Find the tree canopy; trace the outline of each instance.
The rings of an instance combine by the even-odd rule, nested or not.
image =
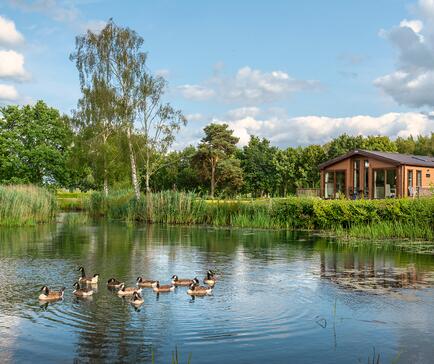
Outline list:
[[[0,108],[0,183],[30,183],[42,185],[70,186],[70,172],[67,166],[73,140],[73,134],[68,117],[60,115],[59,111],[49,107],[42,101],[38,101],[34,106],[29,105],[21,107],[17,106],[7,106]]]

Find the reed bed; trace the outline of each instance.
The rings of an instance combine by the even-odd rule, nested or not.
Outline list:
[[[32,225],[52,221],[55,215],[56,209],[56,201],[53,194],[47,190],[43,188],[31,185],[0,185],[0,226],[13,226]]]
[[[103,193],[97,192],[91,195],[89,205],[90,213],[94,216],[105,216],[109,218],[130,221],[139,221],[151,223],[186,224],[200,224],[252,228],[274,228],[313,230],[331,230],[340,235],[373,239],[380,238],[403,238],[432,240],[434,233],[434,198],[418,199],[364,200],[357,201],[341,200],[326,201],[315,198],[306,198],[292,197],[285,199],[251,200],[218,200],[208,201],[203,199],[195,193],[170,191],[147,194],[136,200],[132,191],[125,190],[111,192],[106,198]]]

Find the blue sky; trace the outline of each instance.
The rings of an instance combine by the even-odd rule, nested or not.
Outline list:
[[[0,103],[31,103],[41,99],[66,113],[74,108],[80,94],[77,71],[68,57],[74,48],[74,37],[88,28],[98,30],[111,16],[118,25],[131,27],[145,38],[144,49],[149,52],[149,66],[152,71],[164,75],[170,83],[166,98],[188,115],[189,123],[178,139],[176,147],[199,141],[202,127],[210,122],[228,122],[240,139],[240,144],[246,143],[250,134],[266,137],[278,146],[301,145],[326,142],[343,131],[352,134],[384,134],[392,137],[431,132],[434,128],[431,112],[434,105],[434,0],[308,1],[184,1],[12,0],[2,0],[0,7]]]

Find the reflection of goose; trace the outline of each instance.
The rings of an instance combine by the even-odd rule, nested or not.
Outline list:
[[[39,300],[48,301],[53,301],[62,299],[64,294],[65,287],[63,287],[58,291],[51,292],[47,286],[43,286],[41,289],[42,293],[39,296]]]
[[[157,282],[156,280],[146,280],[141,277],[138,277],[136,281],[137,281],[137,286],[140,287],[147,288],[151,288],[155,286],[156,286]]]
[[[215,273],[213,271],[209,270],[207,272],[207,276],[205,277],[203,281],[204,283],[209,285],[210,286],[214,286],[216,282]]]
[[[115,278],[110,278],[107,283],[107,287],[110,288],[118,288],[124,283],[120,281]]]
[[[133,295],[135,292],[139,293],[143,290],[141,288],[133,287],[125,287],[125,283],[121,283],[120,288],[117,293],[118,295],[123,296]]]
[[[92,289],[88,288],[80,288],[80,286],[78,282],[75,282],[73,286],[75,289],[73,292],[74,295],[81,297],[86,297],[91,296],[94,292]]]
[[[179,279],[177,275],[173,275],[172,278],[172,284],[175,286],[188,286],[195,282],[194,281],[193,279]]]
[[[175,288],[175,286],[171,285],[160,285],[159,281],[158,280],[156,284],[153,288],[154,291],[158,293],[170,292],[174,290]]]
[[[192,283],[189,288],[187,292],[190,295],[207,295],[212,293],[213,288],[200,286],[196,283]]]
[[[142,297],[138,292],[134,292],[131,301],[130,301],[132,305],[138,306],[144,303],[144,301]]]
[[[81,267],[77,270],[81,272],[81,277],[79,278],[79,282],[81,283],[94,284],[98,283],[99,274],[94,274],[94,276],[92,277],[86,277],[85,275],[85,271],[83,267]]]

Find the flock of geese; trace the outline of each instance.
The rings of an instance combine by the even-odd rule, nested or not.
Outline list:
[[[152,288],[155,293],[165,293],[174,291],[176,286],[188,286],[187,294],[194,296],[203,296],[211,294],[216,282],[216,275],[212,270],[208,270],[206,276],[203,281],[206,286],[201,286],[198,278],[188,279],[180,279],[177,275],[173,275],[171,279],[171,284],[163,285],[157,280],[144,279],[139,276],[136,281],[136,285],[131,287],[126,287],[124,283],[115,278],[110,278],[107,282],[107,287],[112,290],[115,290],[118,295],[122,297],[131,297],[130,302],[134,305],[141,305],[144,301],[141,294],[143,288]],[[85,298],[93,295],[96,287],[99,281],[99,274],[95,274],[90,277],[85,275],[85,271],[82,266],[77,270],[81,273],[79,279],[73,285],[74,289],[73,294],[78,297]],[[55,301],[63,299],[65,288],[64,286],[58,291],[51,291],[47,286],[43,286],[38,300],[45,301]]]

